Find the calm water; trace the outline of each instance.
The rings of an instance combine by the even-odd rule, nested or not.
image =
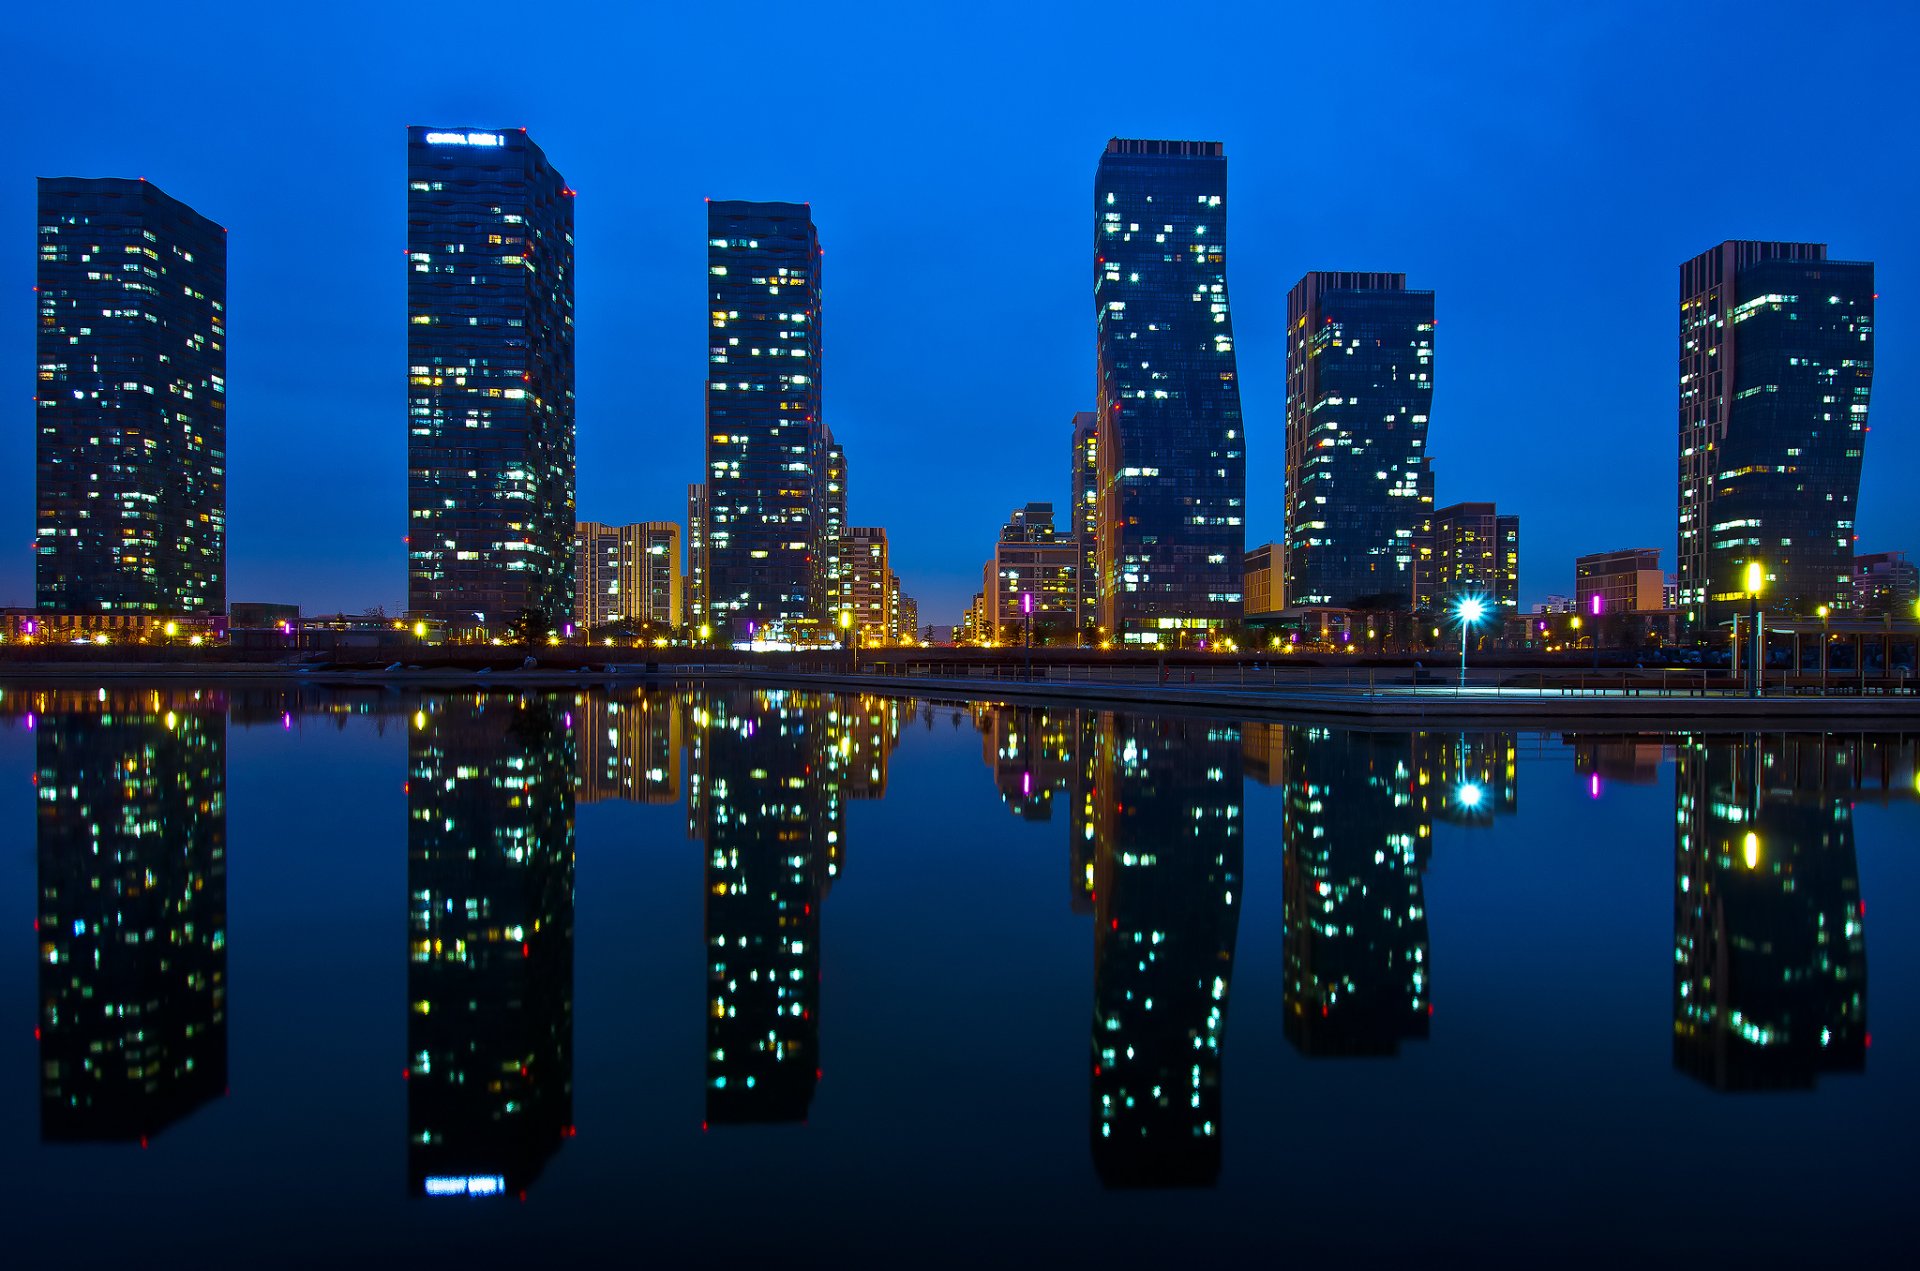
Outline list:
[[[0,958],[0,1169],[21,1260],[245,1263],[581,1254],[594,1258],[960,1261],[1036,1251],[1118,1264],[1408,1256],[1455,1261],[1494,1241],[1509,1257],[1596,1261],[1643,1249],[1660,1262],[1890,1261],[1907,1226],[1920,1098],[1920,798],[1912,736],[1408,733],[1135,713],[758,692],[589,695],[11,690],[0,697],[0,903],[9,937]]]

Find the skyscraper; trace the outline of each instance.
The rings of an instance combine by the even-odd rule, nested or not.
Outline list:
[[[1287,352],[1287,499],[1285,604],[1351,606],[1375,600],[1414,608],[1416,587],[1430,592],[1427,579],[1415,579],[1420,536],[1433,509],[1433,479],[1426,443],[1433,385],[1434,293],[1408,290],[1401,273],[1309,272],[1289,292]]]
[[[36,463],[36,608],[53,612],[139,615],[223,613],[226,607],[226,231],[142,179],[42,178],[38,184]]]
[[[1226,278],[1226,158],[1219,142],[1115,139],[1109,142],[1096,174],[1094,219],[1101,623],[1123,644],[1167,646],[1241,620],[1245,450]]]
[[[708,522],[707,487],[704,483],[690,483],[688,488],[686,587],[685,591],[686,619],[690,631],[698,636],[709,623],[707,591],[708,551],[707,526]]]
[[[1077,626],[1081,632],[1090,631],[1099,624],[1099,584],[1098,545],[1099,541],[1098,414],[1094,412],[1077,412],[1073,415],[1067,535],[1079,545],[1081,554],[1078,575]]]
[[[824,595],[826,518],[820,487],[828,440],[821,418],[821,249],[807,204],[710,200],[708,207],[709,372],[706,385],[707,587],[708,619],[723,639],[746,639],[751,631],[785,632],[795,621],[825,619],[834,599]]]
[[[574,618],[582,629],[623,622],[636,630],[643,625],[678,629],[683,619],[683,583],[680,564],[680,525],[676,522],[646,522],[617,526],[582,521],[576,525],[575,564],[576,608]]]
[[[1433,602],[1446,609],[1463,596],[1476,595],[1491,605],[1490,619],[1497,625],[1501,619],[1518,613],[1519,516],[1499,514],[1493,502],[1464,502],[1434,510],[1431,520]]]
[[[821,505],[825,538],[822,601],[830,621],[837,620],[835,614],[842,604],[845,564],[842,558],[842,542],[847,530],[848,474],[845,450],[834,440],[829,429],[826,433],[825,462],[821,475]]]
[[[556,625],[573,615],[575,428],[573,192],[523,129],[503,132],[414,128],[408,133],[409,613],[441,621],[456,635],[499,633],[532,608]]]
[[[1808,614],[1821,605],[1843,607],[1849,598],[1858,492],[1873,368],[1874,270],[1872,263],[1828,261],[1824,244],[1727,241],[1680,267],[1679,538],[1678,604],[1692,630],[1704,635],[1747,607],[1746,565],[1757,562],[1765,579],[1761,602],[1767,609]]]

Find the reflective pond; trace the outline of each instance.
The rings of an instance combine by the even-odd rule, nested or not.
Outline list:
[[[13,687],[0,692],[0,910],[13,937],[0,948],[0,1161],[21,1260],[255,1263],[524,1256],[825,1263],[852,1257],[947,1263],[1044,1253],[1120,1264],[1313,1256],[1605,1260],[1643,1249],[1664,1260],[1893,1259],[1904,1233],[1920,1104],[1920,785],[1913,734],[1444,732],[1348,728],[1131,711],[736,689],[555,693]]]

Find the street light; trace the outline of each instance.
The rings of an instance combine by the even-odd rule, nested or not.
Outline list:
[[[1764,584],[1764,569],[1758,561],[1751,560],[1746,563],[1745,579],[1749,602],[1750,630],[1750,696],[1756,698],[1761,695],[1762,657],[1762,638],[1759,620],[1759,597]]]
[[[839,613],[838,621],[842,634],[843,647],[850,651],[852,655],[852,669],[857,671],[858,663],[857,643],[852,633],[853,617],[851,609],[843,608]]]
[[[1826,695],[1828,683],[1828,660],[1830,644],[1829,606],[1822,605],[1816,610],[1823,623],[1822,641],[1820,651],[1820,670],[1822,695]],[[1794,668],[1796,675],[1802,670],[1801,665]]]
[[[1025,626],[1025,678],[1031,679],[1032,623],[1033,597],[1031,592],[1022,592],[1021,603]]]
[[[1468,597],[1461,600],[1457,607],[1456,612],[1461,631],[1460,668],[1459,685],[1463,690],[1466,685],[1467,652],[1468,631],[1480,622],[1485,613],[1485,604],[1479,597]]]

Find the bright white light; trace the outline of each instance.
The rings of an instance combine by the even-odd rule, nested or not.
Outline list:
[[[1485,605],[1479,598],[1468,598],[1461,601],[1458,608],[1458,615],[1461,621],[1470,625],[1479,622],[1485,614]]]
[[[1460,786],[1456,794],[1457,800],[1462,807],[1469,809],[1477,808],[1481,803],[1483,792],[1477,784],[1469,782]]]

